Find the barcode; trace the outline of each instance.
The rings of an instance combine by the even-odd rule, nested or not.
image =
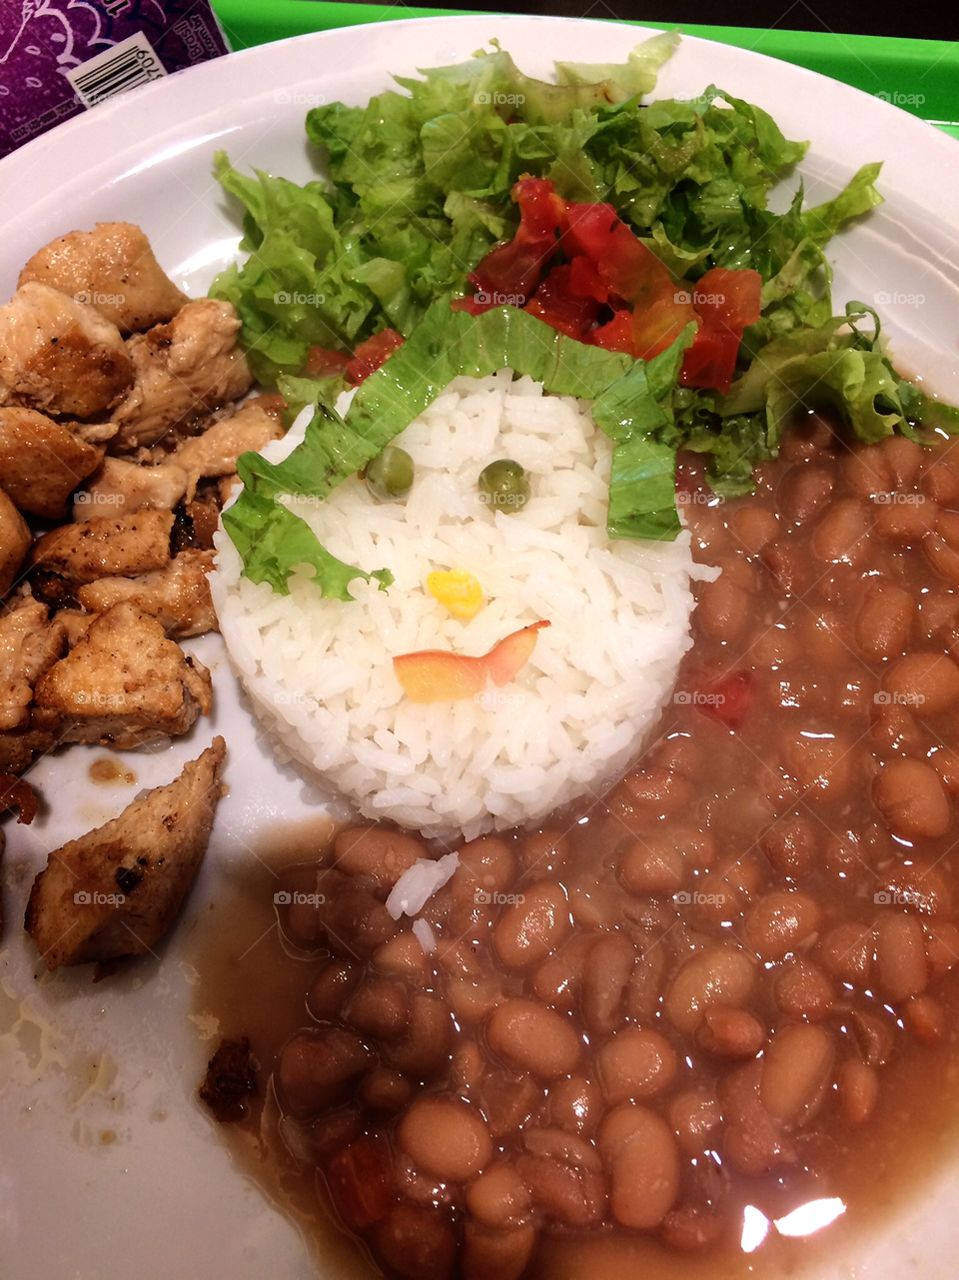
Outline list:
[[[142,84],[164,77],[167,73],[147,38],[141,31],[66,73],[77,96],[86,107],[91,107],[106,99],[126,92]]]

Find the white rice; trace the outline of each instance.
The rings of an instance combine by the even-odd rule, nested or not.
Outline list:
[[[358,579],[351,584],[352,604],[321,598],[306,569],[295,572],[288,597],[242,577],[239,555],[222,530],[217,536],[217,570],[210,576],[214,601],[230,657],[261,719],[290,755],[317,772],[370,819],[384,818],[444,840],[539,821],[555,808],[603,787],[634,755],[672,687],[679,660],[689,645],[690,580],[715,574],[693,564],[687,532],[672,543],[610,542],[605,530],[611,444],[593,422],[586,401],[544,395],[542,386],[506,370],[485,379],[457,379],[396,441],[415,459],[415,484],[404,502],[376,503],[357,477],[344,482],[326,501],[284,499],[335,556],[368,571],[387,566],[396,580],[386,593]],[[471,699],[423,706],[406,698],[392,668],[393,656],[430,647],[482,655],[506,635],[538,619],[549,619],[530,660],[514,681]],[[531,496],[523,511],[505,514],[482,504],[476,478],[488,461],[512,457],[530,472]],[[428,572],[439,569],[466,569],[480,580],[487,603],[471,621],[458,621],[424,588]],[[302,438],[306,423],[301,422],[264,453],[278,461]]]

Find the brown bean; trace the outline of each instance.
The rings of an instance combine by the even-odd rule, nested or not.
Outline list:
[[[781,960],[791,953],[809,947],[815,940],[822,923],[822,912],[816,899],[805,893],[782,891],[773,891],[763,896],[746,916],[744,924],[744,936],[747,943],[763,960]]]
[[[507,969],[515,970],[526,968],[539,962],[559,945],[572,928],[569,905],[561,886],[551,881],[543,880],[532,885],[521,894],[518,901],[503,910],[493,929],[493,944],[500,960]]]
[[[894,1030],[888,1019],[883,1018],[875,1014],[857,1010],[852,1013],[853,1033],[863,1059],[869,1066],[882,1067],[889,1059],[894,1047]]]
[[[950,795],[954,797],[959,793],[959,749],[943,745],[937,745],[936,749],[930,753],[928,759],[939,776]]]
[[[670,1101],[668,1107],[668,1120],[684,1152],[691,1156],[699,1156],[712,1145],[722,1121],[722,1112],[718,1098],[710,1087],[698,1086],[675,1095]]]
[[[545,828],[524,834],[520,846],[520,859],[525,870],[535,871],[539,874],[549,873],[564,865],[569,859],[571,848],[569,838],[563,832],[550,828]]]
[[[512,884],[517,874],[517,861],[512,848],[500,837],[489,835],[480,837],[461,846],[458,852],[459,865],[450,883],[454,895],[462,899],[476,900],[478,893],[488,895],[507,890]]]
[[[693,792],[692,783],[681,774],[658,766],[634,770],[625,776],[621,785],[636,809],[651,808],[657,813],[670,813],[688,804]]]
[[[408,1030],[406,1034],[384,1045],[384,1052],[389,1064],[401,1071],[422,1078],[433,1076],[447,1064],[449,1057],[449,1047],[452,1030],[449,1010],[443,1001],[433,996],[417,992],[410,997]]]
[[[755,555],[778,536],[779,526],[775,513],[751,501],[739,507],[734,514],[730,523],[733,533],[747,553]]]
[[[908,862],[887,862],[882,873],[875,878],[878,891],[874,896],[876,903],[892,902],[911,907],[927,916],[948,916],[953,912],[954,900],[952,867],[948,861],[919,855],[911,857]]]
[[[671,895],[681,888],[684,880],[684,862],[681,852],[666,833],[651,832],[645,835],[632,837],[627,840],[619,853],[618,872],[620,881],[628,892],[641,896],[652,895]]]
[[[786,597],[800,595],[805,591],[810,579],[809,557],[805,550],[789,540],[781,539],[767,544],[761,552],[761,558],[780,594]]]
[[[609,1112],[600,1129],[599,1143],[611,1175],[610,1206],[614,1219],[622,1226],[635,1229],[649,1229],[658,1225],[677,1201],[680,1187],[680,1155],[677,1142],[664,1120],[656,1113],[642,1106],[624,1103]]]
[[[766,1031],[762,1023],[749,1011],[722,1005],[715,1005],[706,1010],[703,1024],[700,1028],[697,1037],[698,1043],[707,1051],[722,1057],[752,1058],[761,1050],[766,1039]]]
[[[864,600],[855,621],[855,636],[857,645],[863,656],[876,661],[894,657],[903,652],[908,643],[914,615],[913,598],[907,590],[891,583],[882,582],[868,586]]]
[[[929,995],[917,995],[906,1002],[903,1011],[905,1022],[908,1028],[919,1041],[929,1044],[938,1043],[945,1036],[947,1020],[945,1010],[941,1002]]]
[[[760,1088],[764,1067],[763,1060],[754,1060],[727,1074],[721,1081],[721,1099],[725,1121],[722,1142],[724,1160],[734,1169],[749,1176],[757,1176],[795,1162],[797,1158],[796,1148],[783,1133],[780,1122],[770,1115],[760,1099]]]
[[[624,1011],[627,1017],[640,1022],[647,1022],[652,1019],[660,1003],[667,962],[667,954],[664,946],[653,944],[636,961],[624,998]]]
[[[702,586],[694,616],[694,622],[702,633],[712,639],[730,643],[741,635],[748,621],[751,601],[751,595],[741,587],[730,581],[725,573],[717,579]]]
[[[841,1065],[837,1074],[838,1095],[843,1115],[849,1124],[857,1126],[865,1123],[870,1119],[878,1102],[880,1089],[879,1077],[873,1068],[857,1060],[849,1060]]]
[[[332,960],[321,970],[312,983],[308,997],[308,1006],[311,1013],[318,1021],[332,1021],[338,1016],[343,1006],[361,978],[361,971],[349,962]]]
[[[888,458],[881,451],[872,446],[858,446],[849,451],[843,459],[841,466],[843,477],[848,487],[860,497],[868,498],[881,493],[888,493],[894,485]]]
[[[783,752],[786,768],[803,790],[828,794],[832,799],[840,796],[848,789],[852,779],[854,757],[849,742],[841,735],[832,733],[814,736],[803,730],[798,734],[791,734],[785,739]]]
[[[587,1137],[591,1136],[598,1124],[603,1108],[602,1094],[599,1086],[584,1076],[573,1076],[567,1079],[557,1081],[550,1087],[547,1099],[547,1113],[551,1125]]]
[[[893,486],[900,490],[912,486],[917,479],[923,459],[924,450],[917,442],[901,435],[892,435],[883,440],[877,447],[882,450]]]
[[[469,1211],[475,1218],[486,1226],[498,1228],[518,1226],[525,1222],[530,1215],[531,1201],[529,1191],[515,1166],[507,1160],[498,1160],[488,1166],[482,1174],[466,1189],[466,1204]]]
[[[912,712],[904,706],[890,702],[880,702],[879,699],[889,696],[881,692],[876,695],[876,713],[870,732],[871,739],[882,754],[906,754],[914,756],[922,756],[924,736],[919,724]]]
[[[421,1096],[415,1100],[401,1118],[397,1131],[397,1142],[419,1170],[442,1181],[464,1182],[480,1173],[492,1158],[493,1146],[486,1123],[477,1109],[461,1099],[445,1096]]]
[[[774,994],[777,1005],[783,1013],[795,1018],[800,1018],[813,1022],[823,1021],[831,1013],[835,997],[834,987],[828,976],[817,964],[806,958],[799,958],[783,967],[774,979]]]
[[[425,844],[418,838],[384,825],[349,827],[337,833],[333,843],[334,866],[349,875],[368,877],[380,888],[391,888],[403,873],[416,863],[417,859],[429,857]]]
[[[926,454],[920,469],[920,487],[925,494],[936,502],[951,507],[959,500],[959,473],[951,461],[938,453]]]
[[[396,1197],[396,1184],[394,1163],[388,1142],[382,1135],[375,1134],[361,1137],[355,1141],[345,1138],[349,1145],[341,1146],[331,1156],[326,1171],[326,1179],[334,1205],[347,1227],[354,1231],[362,1231],[385,1218]]]
[[[959,927],[953,924],[936,921],[926,923],[926,952],[930,973],[933,978],[942,977],[954,967],[959,960]]]
[[[865,510],[862,503],[855,498],[843,497],[832,503],[814,527],[810,546],[815,557],[824,562],[859,565],[868,547],[868,529]]]
[[[480,1080],[475,1091],[476,1101],[485,1115],[493,1138],[499,1143],[512,1136],[529,1122],[533,1115],[541,1114],[544,1098],[544,1088],[527,1074],[517,1076],[510,1072],[491,1066]]]
[[[703,1251],[719,1244],[726,1229],[726,1223],[721,1210],[706,1204],[678,1205],[664,1217],[661,1227],[661,1237],[666,1246],[681,1252]]]
[[[832,1036],[821,1026],[809,1024],[794,1024],[784,1028],[774,1036],[763,1057],[760,1087],[760,1097],[763,1105],[772,1116],[788,1126],[801,1125],[811,1117],[822,1103],[831,1080],[835,1048]]]
[[[613,933],[596,941],[587,954],[583,971],[581,994],[581,1008],[586,1029],[597,1034],[611,1031],[619,1019],[620,1005],[636,959],[636,953],[627,938],[621,934]]]
[[[825,968],[835,977],[842,981],[864,986],[869,975],[874,945],[871,927],[848,922],[834,926],[825,934],[819,948],[819,954]]]
[[[930,652],[914,652],[893,662],[886,672],[882,681],[883,687],[897,703],[917,707],[921,716],[933,715],[946,711],[959,700],[959,666],[945,654]]]
[[[343,1096],[345,1085],[365,1069],[369,1061],[369,1052],[355,1034],[327,1025],[314,1031],[297,1032],[286,1044],[280,1054],[277,1070],[277,1086],[282,1105],[294,1115],[303,1116],[328,1108]]]
[[[543,1079],[553,1079],[573,1071],[580,1056],[581,1044],[573,1025],[558,1013],[531,1000],[515,998],[505,1001],[494,1009],[487,1025],[487,1035],[490,1048],[497,1057],[518,1071],[527,1071]]]
[[[406,988],[399,980],[387,978],[369,978],[351,995],[343,1011],[343,1018],[363,1034],[379,1039],[393,1039],[405,1030],[409,1014],[409,1008]]]
[[[799,814],[789,814],[780,818],[762,837],[762,848],[773,867],[780,875],[794,879],[800,878],[810,873],[818,859],[818,837],[816,824],[809,818]]]
[[[669,1021],[682,1034],[692,1034],[702,1022],[707,1007],[713,1004],[743,1005],[748,1001],[756,982],[756,969],[754,961],[740,948],[730,944],[722,944],[705,949],[686,962],[673,979],[665,995],[664,1008]]]
[[[895,545],[906,546],[920,545],[922,539],[936,524],[938,510],[937,505],[922,494],[914,492],[888,494],[887,500],[879,503],[875,511],[874,526],[876,535]]]
[[[449,1004],[457,1022],[466,1027],[474,1027],[482,1023],[489,1013],[503,998],[503,986],[496,977],[484,977],[477,980],[469,978],[451,978],[447,980],[446,993]]]
[[[532,1224],[506,1230],[489,1228],[467,1218],[464,1229],[462,1257],[461,1262],[463,1280],[489,1280],[494,1277],[498,1280],[520,1280],[526,1271],[536,1245],[537,1231]],[[428,1276],[429,1272],[423,1272],[422,1277]]]
[[[587,958],[596,940],[596,933],[576,932],[559,950],[545,959],[534,971],[531,982],[532,992],[539,1000],[562,1009],[572,1010],[576,1005],[581,987]],[[577,910],[577,922],[582,930],[584,923],[581,913]]]
[[[404,1280],[421,1280],[426,1275],[432,1280],[449,1280],[454,1271],[457,1243],[453,1228],[445,1215],[440,1215],[435,1209],[409,1204],[399,1204],[393,1208],[385,1219],[376,1226],[374,1238],[376,1250],[385,1263],[390,1274]]]
[[[365,1106],[372,1110],[393,1114],[403,1109],[409,1103],[412,1093],[412,1085],[404,1076],[386,1067],[374,1067],[363,1079],[360,1089],[360,1097]]]
[[[876,957],[879,988],[890,1000],[900,1001],[923,992],[928,980],[924,933],[918,920],[908,915],[890,913],[881,915],[876,926]]]
[[[939,577],[952,587],[959,587],[959,550],[951,546],[940,532],[928,532],[922,539],[921,546],[927,560]]]
[[[597,1224],[603,1219],[606,1203],[606,1191],[601,1162],[594,1146],[579,1137],[560,1129],[530,1129],[523,1135],[524,1150],[517,1158],[517,1165],[537,1209],[555,1222],[568,1227],[582,1228]]]
[[[377,948],[372,957],[373,965],[380,970],[417,981],[423,981],[431,970],[431,964],[418,939],[409,931],[397,934]]]
[[[596,1056],[597,1075],[607,1101],[611,1104],[655,1096],[667,1089],[676,1075],[678,1064],[676,1052],[666,1039],[656,1031],[628,1027],[606,1041],[598,1050]]]
[[[830,497],[835,483],[833,471],[828,466],[804,464],[792,467],[785,474],[780,483],[778,497],[780,510],[787,519],[795,523],[803,523],[824,506]]]
[[[952,821],[952,805],[939,777],[931,766],[921,761],[905,759],[891,761],[884,766],[874,782],[873,793],[875,802],[891,832],[907,840],[941,837],[948,831]]]

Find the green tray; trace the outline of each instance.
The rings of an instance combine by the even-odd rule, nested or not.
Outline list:
[[[661,26],[763,53],[816,71],[892,102],[959,139],[959,43],[941,41],[750,28],[660,23],[637,23],[641,26]],[[244,48],[295,35],[341,27],[406,18],[448,15],[462,11],[389,5],[330,2],[323,0],[212,0],[234,50]]]

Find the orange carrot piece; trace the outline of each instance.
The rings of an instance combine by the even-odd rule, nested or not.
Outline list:
[[[535,647],[539,630],[550,625],[549,621],[541,620],[510,634],[496,644],[487,654],[480,656],[463,655],[443,650],[424,650],[393,657],[394,669],[406,695],[414,702],[427,703],[458,700],[476,696],[483,692],[488,680],[498,686],[503,686],[515,677],[528,661]]]

